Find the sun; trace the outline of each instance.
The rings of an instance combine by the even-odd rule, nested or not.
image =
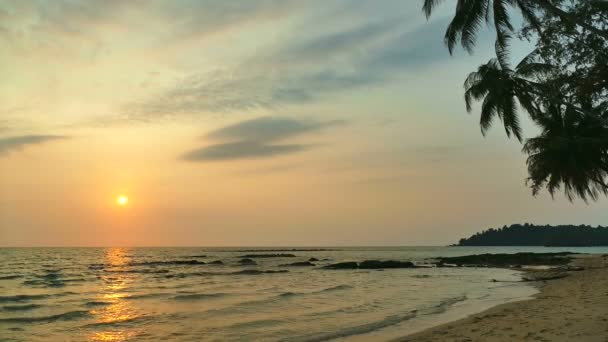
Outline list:
[[[118,205],[123,206],[127,205],[129,201],[129,199],[128,197],[124,195],[121,195],[117,197],[116,201]]]

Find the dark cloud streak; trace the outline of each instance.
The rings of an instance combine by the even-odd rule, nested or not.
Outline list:
[[[17,136],[4,138],[0,138],[0,157],[8,154],[11,152],[19,150],[29,145],[35,145],[45,143],[50,141],[62,139],[66,139],[66,136],[50,135],[25,135],[21,136]]]
[[[289,154],[306,150],[312,146],[297,144],[266,144],[254,141],[240,141],[240,142],[217,144],[190,151],[182,156],[182,160],[193,161],[213,161],[226,160],[243,159],[262,158]]]
[[[252,141],[272,141],[314,131],[318,131],[326,127],[336,125],[343,124],[345,121],[337,120],[322,122],[301,120],[297,120],[288,118],[266,117],[261,117],[255,119],[243,121],[235,124],[224,127],[209,133],[206,137],[219,140],[235,140],[233,139]]]
[[[182,160],[197,162],[227,160],[262,158],[266,158],[290,154],[311,149],[315,145],[298,143],[281,143],[281,141],[308,133],[318,132],[329,127],[344,124],[344,121],[338,120],[321,122],[308,120],[299,120],[288,118],[263,117],[244,121],[218,129],[209,133],[205,137],[221,142],[190,151],[181,156]]]

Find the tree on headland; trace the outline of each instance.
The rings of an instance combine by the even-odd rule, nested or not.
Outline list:
[[[490,228],[466,238],[461,239],[458,244],[460,246],[555,246],[572,247],[595,246],[608,246],[608,227],[599,226],[595,227],[584,225],[577,226],[571,225],[562,225],[556,226],[527,224],[515,224],[496,229],[497,228]]]
[[[568,199],[597,200],[600,195],[608,195],[608,91],[608,1],[602,0],[457,0],[456,11],[445,33],[445,42],[451,54],[459,43],[466,51],[473,52],[478,33],[485,22],[496,32],[495,51],[496,57],[468,76],[464,84],[466,109],[470,112],[474,101],[481,101],[480,127],[484,134],[497,119],[501,120],[508,136],[513,136],[525,144],[523,150],[528,156],[527,163],[529,175],[528,182],[535,196],[544,187],[553,195],[562,188]],[[515,38],[534,42],[534,49],[513,68],[510,63],[509,42]],[[541,129],[541,135],[524,141],[518,111],[520,107]],[[428,18],[443,0],[424,0],[423,9]],[[523,18],[523,25],[515,28],[511,16],[517,13]]]

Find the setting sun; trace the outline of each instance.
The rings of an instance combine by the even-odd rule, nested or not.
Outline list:
[[[125,206],[129,201],[128,197],[123,195],[121,195],[117,197],[116,201],[118,205]]]

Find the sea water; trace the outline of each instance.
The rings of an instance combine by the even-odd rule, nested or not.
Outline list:
[[[326,341],[330,340],[381,341],[400,336],[467,315],[501,303],[527,298],[537,292],[530,284],[520,282],[520,273],[512,270],[485,268],[427,268],[368,270],[323,270],[324,265],[345,261],[386,260],[411,261],[419,265],[428,265],[433,257],[528,251],[542,252],[565,251],[607,253],[607,249],[563,248],[399,247],[369,248],[309,248],[305,251],[240,248],[0,248],[0,341]],[[294,254],[294,257],[254,258],[256,265],[241,265],[242,255],[260,253]],[[312,259],[315,266],[285,266],[291,263]]]

